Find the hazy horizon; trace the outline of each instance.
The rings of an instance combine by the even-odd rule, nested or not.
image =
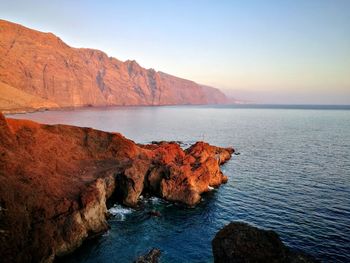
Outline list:
[[[109,55],[122,60],[135,59],[142,67],[151,68],[200,83],[218,88],[236,99],[254,103],[279,104],[350,104],[350,12],[350,1],[247,1],[243,2],[223,1],[217,2],[199,1],[139,1],[102,3],[97,1],[30,1],[1,1],[0,18],[41,31],[54,33],[70,46],[100,49]]]

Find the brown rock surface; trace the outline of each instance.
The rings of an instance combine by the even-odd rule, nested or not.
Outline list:
[[[218,232],[212,242],[212,245],[215,263],[256,263],[260,262],[273,263],[307,263],[318,262],[312,257],[300,252],[294,252],[284,245],[277,233],[271,230],[265,230],[257,228],[241,222],[232,222]]]
[[[31,95],[25,92],[18,89],[12,87],[4,83],[0,82],[0,106],[3,112],[26,112],[35,110],[39,110],[53,108],[58,108],[59,106],[55,103],[49,101],[36,96]]]
[[[139,197],[143,191],[149,192],[158,195],[168,200],[182,203],[189,206],[193,206],[199,202],[201,198],[201,194],[210,190],[210,187],[215,187],[227,182],[227,177],[223,175],[220,169],[220,165],[230,159],[233,152],[233,148],[223,148],[212,146],[203,142],[198,142],[185,151],[176,143],[171,143],[163,142],[158,144],[146,145],[139,145],[145,151],[136,158],[132,163],[124,172],[119,174],[117,179],[119,191],[121,193],[124,204],[130,206],[136,206]]]
[[[63,125],[44,125],[25,120],[6,119],[0,113],[0,256],[3,262],[37,262],[52,261],[54,257],[63,255],[76,249],[86,237],[107,230],[106,211],[106,200],[114,194],[120,197],[122,202],[127,205],[136,206],[141,193],[155,194],[169,200],[180,202],[191,206],[199,202],[201,193],[208,191],[209,186],[217,186],[228,179],[220,171],[219,165],[229,159],[233,151],[232,148],[218,148],[202,142],[197,143],[185,151],[181,149],[177,143],[164,143],[145,145],[138,145],[117,133],[111,133],[85,128]]]
[[[159,262],[159,258],[161,254],[161,251],[159,249],[155,248],[153,248],[146,254],[142,256],[141,256],[134,261],[134,263],[157,263]]]
[[[98,50],[82,48],[73,48],[64,43],[61,39],[51,33],[45,33],[30,29],[4,20],[0,20],[0,82],[20,91],[21,97],[19,101],[5,90],[1,93],[0,110],[15,111],[42,108],[68,107],[118,105],[157,105],[180,104],[212,104],[225,103],[229,101],[223,93],[217,89],[200,85],[193,82],[150,69],[144,69],[134,61],[127,61],[123,62],[111,57]],[[34,98],[45,105],[32,104],[26,101]],[[26,93],[30,99],[22,99]]]

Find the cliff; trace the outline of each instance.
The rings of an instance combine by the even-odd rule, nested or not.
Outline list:
[[[2,111],[7,112],[25,112],[32,111],[38,109],[59,108],[58,104],[46,100],[34,95],[31,95],[21,90],[12,87],[0,81],[0,107]]]
[[[101,51],[92,49],[70,47],[54,34],[36,31],[8,21],[0,20],[0,79],[1,89],[0,110],[15,111],[30,109],[65,107],[120,105],[158,105],[181,104],[213,104],[228,103],[229,101],[223,93],[217,89],[200,85],[192,81],[186,80],[150,69],[144,69],[135,61],[127,61],[123,62],[113,57],[109,57]],[[11,94],[15,91],[20,94],[19,99]],[[10,91],[3,89],[4,84]]]
[[[192,207],[201,200],[201,194],[227,181],[227,177],[222,174],[219,166],[230,159],[234,149],[216,147],[200,141],[184,151],[178,144],[164,142],[147,145],[139,145],[117,133],[111,133],[85,128],[63,125],[46,125],[24,120],[6,119],[0,112],[0,255],[2,262],[52,262],[55,257],[64,255],[74,250],[89,236],[105,231],[108,227],[106,219],[106,200],[112,196],[127,206],[137,206],[139,197],[143,193],[159,196],[170,201],[179,202]]]

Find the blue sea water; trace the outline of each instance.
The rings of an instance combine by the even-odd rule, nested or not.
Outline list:
[[[204,140],[212,144],[223,146],[233,146],[241,154],[233,157],[222,169],[229,178],[228,183],[204,196],[200,205],[192,209],[181,208],[157,198],[144,199],[144,209],[134,210],[113,203],[110,210],[114,215],[110,221],[111,230],[96,240],[88,241],[72,255],[64,259],[65,262],[130,262],[153,247],[159,247],[162,251],[161,262],[212,262],[211,241],[218,230],[231,221],[244,221],[257,226],[277,231],[284,242],[293,249],[308,252],[324,262],[350,262],[350,107],[312,106],[170,106],[168,107],[120,107],[76,110],[72,111],[41,112],[10,116],[18,118],[25,118],[47,123],[63,123],[96,128],[107,131],[118,131],[137,142],[146,143],[155,140],[177,140],[189,144],[199,140]],[[162,217],[150,217],[147,212],[151,210],[161,211]]]

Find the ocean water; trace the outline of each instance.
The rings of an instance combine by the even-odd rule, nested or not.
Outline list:
[[[232,146],[241,154],[233,157],[223,168],[224,173],[230,178],[227,184],[204,195],[201,203],[194,209],[182,208],[157,198],[143,199],[143,209],[135,210],[111,203],[110,212],[114,215],[110,220],[111,229],[101,237],[87,242],[73,254],[65,258],[63,262],[130,262],[153,247],[159,247],[162,251],[161,262],[212,262],[211,241],[218,230],[231,221],[244,221],[259,227],[276,230],[286,244],[296,250],[302,250],[313,255],[324,262],[350,262],[350,107],[296,106],[291,107],[273,106],[223,106],[219,107],[203,106],[179,106],[177,107],[124,107],[86,109],[71,111],[43,112],[15,115],[10,117],[31,119],[46,123],[63,123],[96,128],[107,131],[118,131],[137,142],[146,143],[155,140],[177,140],[189,144],[201,139],[218,146]],[[147,213],[151,210],[161,211],[162,217],[152,217]]]

